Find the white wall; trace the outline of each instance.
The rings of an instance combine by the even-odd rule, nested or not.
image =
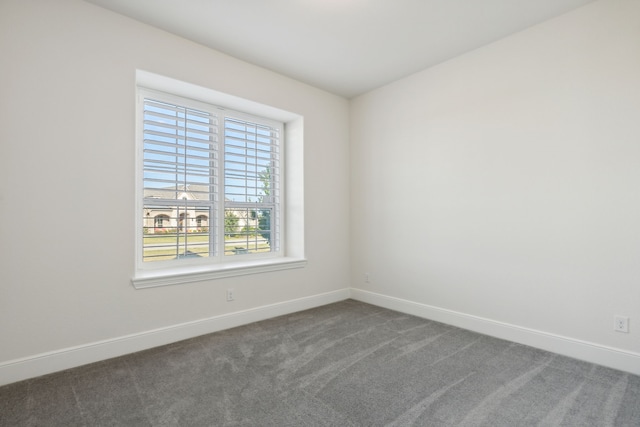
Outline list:
[[[245,310],[340,291],[346,296],[349,285],[349,248],[348,101],[78,0],[2,0],[0,10],[0,368],[44,354]],[[304,116],[306,244],[307,268],[136,291],[130,282],[134,269],[134,200],[135,72],[138,68],[262,103]],[[235,287],[236,302],[225,302],[225,288]]]
[[[466,319],[466,324],[491,333],[491,327],[481,327],[481,323],[513,327],[525,334],[532,331],[622,351],[640,357],[640,3],[636,0],[602,0],[354,99],[351,106],[352,285],[362,291],[361,298],[401,306],[406,301],[424,306],[424,313],[440,313],[443,319]],[[631,317],[631,334],[613,332],[614,313]],[[364,283],[364,273],[370,273],[370,283]]]

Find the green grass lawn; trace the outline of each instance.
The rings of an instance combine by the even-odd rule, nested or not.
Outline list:
[[[162,245],[158,247],[149,246],[144,249],[144,257],[145,261],[157,261],[175,259],[177,253],[181,254],[184,253],[184,235],[168,234],[144,235],[144,245]],[[269,244],[263,240],[256,242],[256,236],[249,236],[248,242],[246,237],[233,237],[225,236],[225,243],[224,251],[226,256],[240,255],[246,253],[252,253],[269,252],[270,248]],[[198,256],[205,257],[209,256],[209,235],[205,233],[195,233],[187,235],[187,250],[194,256]]]
[[[154,234],[150,235],[144,235],[144,245],[153,244],[167,244],[176,243],[177,235],[175,234]],[[206,243],[209,239],[209,235],[206,233],[189,233],[187,239],[188,242],[199,243]],[[180,234],[180,242],[184,242],[184,235]]]

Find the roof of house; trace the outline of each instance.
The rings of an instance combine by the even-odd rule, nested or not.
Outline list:
[[[144,198],[147,199],[159,198],[166,199],[174,199],[178,200],[183,198],[185,194],[188,200],[209,200],[209,185],[203,185],[187,184],[186,187],[183,183],[179,185],[159,188],[144,188]]]

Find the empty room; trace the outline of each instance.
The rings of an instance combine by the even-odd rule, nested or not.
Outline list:
[[[0,426],[411,426],[640,426],[640,0],[0,0]]]

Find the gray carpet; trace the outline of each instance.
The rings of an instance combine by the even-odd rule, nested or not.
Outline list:
[[[0,426],[422,426],[640,426],[640,377],[350,300],[333,304],[26,381],[0,387]]]

